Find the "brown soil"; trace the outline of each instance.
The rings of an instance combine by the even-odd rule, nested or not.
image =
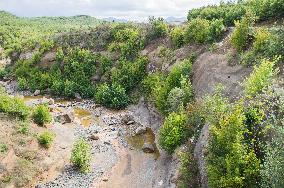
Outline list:
[[[217,84],[222,84],[225,88],[225,94],[231,98],[237,97],[240,92],[241,92],[241,88],[240,83],[248,76],[252,69],[244,67],[241,65],[229,66],[226,55],[220,54],[216,54],[207,52],[202,54],[193,65],[193,85],[195,92],[197,98],[200,98],[207,94],[211,94],[214,90]]]

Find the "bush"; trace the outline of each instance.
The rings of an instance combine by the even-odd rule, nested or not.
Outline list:
[[[29,127],[30,127],[28,123],[26,122],[21,122],[17,131],[18,133],[26,135],[29,133]]]
[[[151,90],[151,92],[150,96],[152,96],[154,100],[155,104],[157,108],[161,113],[166,114],[169,112],[169,105],[166,101],[168,100],[168,96],[171,90],[176,87],[182,89],[185,94],[184,106],[188,101],[189,103],[191,97],[187,96],[192,95],[192,91],[191,86],[188,85],[190,81],[189,77],[191,74],[191,69],[192,65],[191,60],[184,60],[183,62],[174,66],[166,78],[158,79],[160,78],[155,77],[156,82],[158,83],[150,83],[154,86]]]
[[[208,41],[208,37],[210,33],[210,22],[207,20],[198,18],[190,21],[187,26],[185,33],[185,39],[187,43],[204,43]]]
[[[276,61],[272,61],[272,62],[267,60],[263,60],[261,64],[259,66],[255,66],[254,69],[254,70],[249,77],[245,80],[244,85],[245,89],[245,93],[247,97],[251,98],[255,96],[259,93],[265,88],[271,84],[271,80],[272,78],[275,74],[274,67],[276,63]]]
[[[230,39],[233,46],[238,52],[242,52],[244,49],[248,44],[248,42],[251,32],[250,28],[253,23],[253,15],[249,14],[246,15],[246,16],[241,19],[241,21],[236,21],[235,24],[235,29],[232,34],[231,39]]]
[[[255,40],[253,44],[251,49],[243,55],[242,59],[242,63],[246,65],[250,65],[259,64],[260,61],[265,58],[272,61],[275,57],[279,56],[279,61],[283,62],[284,52],[284,40],[283,35],[284,37],[284,32],[282,29],[275,31],[268,31],[267,29],[261,28],[256,31],[256,32],[254,36]]]
[[[190,10],[188,14],[188,21],[192,20],[193,19],[200,18],[208,20],[223,19],[226,26],[231,26],[233,25],[235,20],[239,20],[245,15],[246,9],[245,3],[239,3],[237,4],[230,2],[226,3],[223,3],[219,6],[216,5],[212,6],[203,7],[195,9]]]
[[[84,140],[82,139],[77,141],[76,141],[73,147],[71,155],[71,162],[80,169],[81,172],[86,173],[90,170],[91,154],[91,149],[90,145]]]
[[[163,18],[158,18],[150,17],[149,20],[150,26],[150,30],[148,34],[148,38],[151,40],[162,37],[166,36],[168,33],[168,25],[164,22]]]
[[[231,112],[227,112],[225,116],[219,120],[219,123],[215,124],[211,124],[209,143],[208,149],[207,162],[207,166],[208,180],[209,186],[213,188],[228,187],[257,187],[257,180],[259,177],[259,168],[260,162],[257,158],[253,150],[249,149],[245,141],[244,135],[247,131],[244,124],[245,118],[241,104],[237,104]]]
[[[38,139],[39,144],[40,144],[46,148],[49,148],[54,140],[55,136],[54,134],[48,131],[46,131],[42,133],[38,136],[37,140]]]
[[[26,90],[28,87],[28,83],[26,79],[24,78],[18,78],[18,88],[21,90]]]
[[[167,101],[169,112],[176,112],[182,107],[184,107],[184,102],[185,94],[183,90],[179,88],[173,88],[170,92],[168,96]]]
[[[2,79],[9,73],[5,70],[7,69],[1,68],[0,69],[0,79]]]
[[[132,89],[137,87],[137,86],[142,80],[146,75],[146,67],[148,63],[148,59],[145,57],[141,57],[136,60],[137,61],[132,62],[124,61],[119,62],[120,64],[120,66],[118,68],[114,69],[113,70],[111,75],[112,83],[115,84],[121,85],[126,91],[127,92],[131,91]]]
[[[27,118],[29,114],[29,109],[25,104],[23,100],[17,97],[11,97],[4,93],[5,94],[0,94],[0,112],[6,113],[9,115],[17,117],[23,120],[27,119]]]
[[[219,20],[212,20],[210,23],[210,32],[208,40],[209,42],[213,42],[219,40],[226,29],[223,23],[223,20],[221,19],[217,19]]]
[[[114,30],[114,40],[108,47],[110,51],[119,52],[120,52],[120,54],[123,59],[132,60],[136,58],[138,54],[139,50],[143,49],[144,43],[144,39],[141,34],[141,31],[137,28],[132,27],[118,28],[116,27],[112,30]]]
[[[97,89],[97,93],[96,91],[95,98],[96,102],[105,106],[108,107],[116,109],[121,109],[126,107],[129,101],[129,99],[124,88],[122,86],[115,84],[111,85],[105,84],[101,84]]]
[[[176,27],[172,29],[170,33],[170,37],[172,42],[175,47],[179,48],[183,46],[185,42],[185,29],[182,27]]]
[[[213,42],[219,39],[225,30],[225,28],[222,20],[215,20],[211,21],[211,22],[205,19],[203,19],[198,18],[190,21],[187,26],[185,33],[185,41],[188,43],[204,43]]]
[[[283,128],[279,127],[274,127],[274,137],[271,143],[268,144],[265,149],[266,153],[265,161],[261,167],[261,171],[260,171],[262,179],[261,187],[265,188],[270,187],[276,188],[284,186],[284,181],[283,177],[284,167],[283,163],[284,159],[284,152],[283,148],[284,146],[283,144],[284,132]]]
[[[33,117],[35,124],[36,122],[39,126],[43,126],[46,123],[50,123],[52,119],[52,117],[49,111],[49,108],[45,105],[38,105],[35,109],[33,113]]]
[[[173,153],[176,148],[184,142],[186,138],[188,138],[190,132],[189,131],[187,123],[187,118],[185,114],[183,113],[178,113],[172,112],[174,113],[170,113],[168,117],[166,118],[164,123],[162,127],[159,132],[159,145],[165,150],[169,153]]]

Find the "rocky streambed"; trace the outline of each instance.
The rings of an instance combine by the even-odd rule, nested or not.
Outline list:
[[[110,110],[95,104],[89,100],[77,100],[71,101],[59,99],[55,99],[49,96],[34,96],[30,93],[18,93],[12,88],[16,88],[11,84],[3,84],[11,95],[22,95],[27,105],[33,106],[44,103],[48,104],[54,120],[48,128],[56,134],[56,139],[51,152],[43,161],[47,166],[45,174],[45,178],[40,178],[36,187],[41,188],[53,187],[72,188],[88,188],[86,187],[111,188],[121,187],[130,188],[175,187],[174,182],[175,182],[178,160],[168,155],[160,149],[157,144],[157,132],[162,123],[161,117],[156,113],[154,108],[141,99],[137,105],[131,105],[127,109],[119,111]],[[86,174],[79,173],[69,162],[71,150],[75,141],[81,138],[87,139],[92,148],[92,152],[91,171]]]

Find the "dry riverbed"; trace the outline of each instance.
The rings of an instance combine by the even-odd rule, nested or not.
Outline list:
[[[108,188],[124,187],[125,188],[138,188],[175,187],[174,183],[177,166],[178,161],[165,153],[158,148],[157,141],[157,133],[162,123],[162,119],[154,109],[141,99],[137,105],[133,105],[122,111],[114,111],[99,106],[88,100],[72,101],[53,99],[48,96],[34,96],[29,93],[19,93],[15,92],[16,86],[10,83],[2,83],[10,95],[28,95],[23,97],[27,105],[32,106],[48,102],[54,121],[46,128],[55,133],[56,138],[51,148],[47,151],[37,146],[33,149],[41,151],[42,158],[38,160],[38,164],[44,167],[34,180],[34,182],[26,187],[48,188],[46,187],[59,188],[85,188],[89,187]],[[71,165],[69,161],[73,144],[78,138],[83,138],[87,140],[92,147],[92,152],[91,171],[86,174],[81,174]]]

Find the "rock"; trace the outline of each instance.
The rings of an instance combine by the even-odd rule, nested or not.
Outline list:
[[[146,133],[147,129],[146,127],[140,126],[142,127],[138,127],[135,131],[135,134],[138,135]]]
[[[136,122],[132,121],[130,121],[125,124],[129,125],[134,124]]]
[[[92,140],[99,140],[99,136],[98,136],[94,134],[95,135],[91,135],[89,138]]]
[[[51,98],[51,100],[50,98],[48,104],[50,105],[54,105],[55,103],[54,99]]]
[[[105,141],[104,144],[108,145],[112,145],[111,144],[109,141]]]
[[[144,143],[143,147],[142,148],[143,152],[148,153],[154,153],[155,151],[155,149],[152,143],[146,143],[148,142]]]
[[[121,120],[122,120],[123,123],[128,124],[128,123],[133,124],[134,122],[134,117],[132,115],[128,114],[127,114],[123,116]]]
[[[82,99],[81,95],[79,93],[75,93],[75,98],[78,99]]]
[[[92,76],[92,80],[96,82],[100,81],[100,77],[97,73],[93,78]]]
[[[51,68],[56,62],[56,53],[54,52],[49,52],[44,55],[39,63],[39,66],[42,68]]]
[[[108,181],[108,178],[105,177],[101,180],[105,182]]]
[[[36,96],[40,95],[41,91],[39,90],[35,90],[34,94],[32,95]]]
[[[67,112],[67,113],[59,115],[55,117],[55,121],[63,124],[70,123],[72,123],[74,121],[74,117],[72,113],[71,112]]]

